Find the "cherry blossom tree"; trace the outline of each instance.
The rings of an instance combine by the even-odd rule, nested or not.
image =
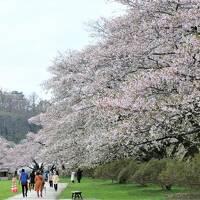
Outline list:
[[[95,32],[99,39],[95,45],[89,46],[80,52],[76,51],[67,53],[58,57],[51,68],[52,78],[47,83],[47,87],[54,93],[54,105],[49,113],[50,119],[47,131],[43,130],[50,138],[45,144],[46,151],[41,154],[43,158],[49,152],[48,160],[50,155],[54,159],[58,158],[74,165],[79,164],[93,164],[129,156],[135,156],[141,159],[148,159],[155,157],[173,156],[180,153],[182,157],[195,154],[199,148],[199,67],[199,38],[198,34],[199,22],[199,2],[195,0],[188,0],[128,1],[119,1],[127,6],[127,13],[123,16],[107,20],[103,20],[94,25]]]
[[[57,163],[57,165],[63,165],[67,168],[78,166],[90,166],[126,157],[132,157],[142,160],[148,160],[154,157],[158,158],[178,156],[182,158],[193,155],[199,151],[200,139],[199,133],[200,129],[200,88],[200,59],[199,48],[200,42],[199,33],[200,11],[199,13],[200,4],[199,0],[117,0],[127,6],[127,13],[121,16],[109,19],[104,19],[93,25],[94,33],[97,37],[97,43],[79,51],[69,51],[57,57],[50,69],[52,76],[45,84],[47,88],[53,95],[52,103],[45,114],[29,119],[31,123],[41,124],[43,129],[29,141],[29,139],[23,144],[23,148],[31,148],[28,161],[32,156],[38,160],[42,160],[48,164]]]
[[[0,156],[0,160],[4,158],[6,155],[8,150],[14,147],[14,143],[12,142],[7,141],[7,140],[2,137],[0,137],[0,152],[1,152]]]

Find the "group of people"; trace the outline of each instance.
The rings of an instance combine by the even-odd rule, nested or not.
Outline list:
[[[45,185],[48,181],[50,187],[54,188],[55,192],[56,191],[58,190],[59,174],[57,170],[51,171],[47,171],[43,173],[40,171],[32,171],[29,175],[26,171],[25,173],[25,169],[22,169],[19,176],[19,181],[21,185],[22,189],[22,193],[23,197],[27,197],[28,190],[31,191],[31,190],[35,190],[37,193],[38,198],[41,197],[43,197],[43,190],[46,188]],[[83,172],[79,167],[78,170],[76,172],[72,172],[71,175],[71,180],[73,184],[75,181],[75,176],[77,179],[77,181],[79,184],[82,178],[82,172]],[[17,177],[17,173],[15,173],[15,175],[12,180],[12,189],[14,185],[15,187],[16,185]]]
[[[77,171],[78,172],[72,172],[71,175],[71,182],[74,183],[75,181],[75,175],[79,184],[82,178],[82,172],[83,172],[79,167]]]
[[[43,173],[40,171],[36,171],[38,172],[32,171],[29,176],[28,173],[23,169],[22,168],[19,178],[19,180],[21,184],[22,189],[22,193],[23,197],[27,197],[28,190],[30,190],[31,192],[32,189],[36,191],[38,197],[43,197],[43,191],[45,188],[45,182],[49,182],[49,186],[54,188],[56,192],[58,188],[59,176],[59,175],[58,171],[50,172],[46,171],[48,172]],[[14,176],[12,181],[12,185],[16,185],[16,176]]]

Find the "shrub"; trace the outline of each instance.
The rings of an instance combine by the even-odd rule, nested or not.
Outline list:
[[[142,164],[141,164],[139,168],[135,173],[133,176],[133,181],[134,181],[140,185],[143,186],[145,186],[147,182],[147,176],[145,172],[145,166],[146,164],[144,163]]]
[[[97,178],[108,178],[112,180],[112,182],[115,181],[117,181],[118,176],[119,172],[127,166],[130,162],[130,160],[126,159],[127,160],[122,160],[114,161],[110,163],[99,166],[95,169],[94,176]]]
[[[183,161],[169,160],[167,163],[165,170],[164,170],[160,173],[159,178],[161,185],[164,189],[170,190],[172,186],[176,184],[181,185],[193,187],[199,187],[200,185],[200,153],[193,158],[193,159],[185,161]]]
[[[160,160],[154,160],[154,159],[146,163],[140,165],[140,167],[133,176],[133,180],[137,183],[143,186],[144,186],[148,183],[159,183],[159,179],[158,178],[160,173],[164,168],[165,170],[166,164],[168,160],[164,159]]]
[[[135,173],[137,170],[139,166],[135,161],[131,161],[128,166],[124,168],[119,172],[118,177],[118,183],[127,183]]]
[[[159,178],[158,176],[161,185],[163,189],[170,190],[173,185],[179,183],[183,181],[185,173],[184,170],[184,162],[180,161],[172,160],[168,160],[167,165],[166,163],[166,168],[160,173]]]
[[[185,164],[184,173],[184,179],[183,181],[184,185],[192,187],[199,187],[200,185],[200,154],[197,154],[190,162],[186,162]]]
[[[85,167],[81,170],[83,170],[84,176],[90,177],[94,178],[94,174],[95,168],[89,168]]]
[[[97,178],[104,178],[103,173],[103,166],[98,166],[94,171],[94,177]]]

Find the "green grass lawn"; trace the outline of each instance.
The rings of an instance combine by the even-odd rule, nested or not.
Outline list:
[[[62,192],[59,198],[62,199],[71,198],[71,191],[79,190],[82,191],[83,198],[93,198],[101,200],[200,200],[200,190],[195,190],[187,189],[179,187],[175,187],[169,192],[161,190],[160,186],[155,186],[151,185],[147,187],[141,187],[134,184],[115,184],[111,183],[111,180],[103,180],[95,179],[83,178],[80,184],[76,183],[72,184],[69,178],[65,178],[60,181],[65,182],[69,183],[69,184],[66,190]],[[16,194],[11,192],[11,181],[0,181],[0,200],[3,200],[11,196]],[[21,187],[18,185],[19,192],[21,191]]]
[[[83,179],[79,185],[77,182],[73,184],[71,183],[69,178],[67,179],[62,179],[62,182],[68,182],[69,184],[66,190],[62,192],[62,194],[58,197],[61,199],[71,198],[71,191],[79,190],[82,191],[83,197],[84,198],[95,198],[101,200],[176,200],[185,200],[183,199],[192,200],[200,200],[200,196],[198,197],[194,196],[190,198],[190,197],[185,195],[186,193],[189,194],[198,193],[198,195],[200,195],[200,191],[198,192],[197,190],[191,191],[189,189],[179,188],[176,187],[171,190],[173,191],[166,192],[168,191],[163,191],[159,186],[155,186],[141,187],[134,184],[112,184],[110,180],[103,180],[83,178]],[[185,197],[180,195],[184,193]]]
[[[3,200],[14,195],[16,195],[16,193],[12,193],[11,190],[11,185],[12,185],[10,180],[8,181],[4,181],[0,180],[0,200]],[[19,193],[21,190],[21,186],[20,188],[18,184]]]

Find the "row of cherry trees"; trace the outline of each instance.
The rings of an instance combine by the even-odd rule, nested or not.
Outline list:
[[[104,163],[115,159],[133,156],[141,160],[148,160],[153,157],[160,158],[168,156],[178,156],[185,157],[199,152],[200,136],[200,47],[200,38],[198,33],[200,24],[200,0],[117,0],[128,7],[125,15],[110,19],[102,19],[93,25],[93,35],[98,36],[98,42],[80,51],[70,51],[62,55],[58,56],[50,70],[53,77],[44,84],[54,95],[53,104],[46,113],[31,119],[35,123],[42,123],[43,129],[31,139],[21,144],[29,149],[29,158],[34,157],[48,163],[55,161],[59,163],[65,163],[68,168],[79,165],[85,165],[89,166],[99,163]]]

